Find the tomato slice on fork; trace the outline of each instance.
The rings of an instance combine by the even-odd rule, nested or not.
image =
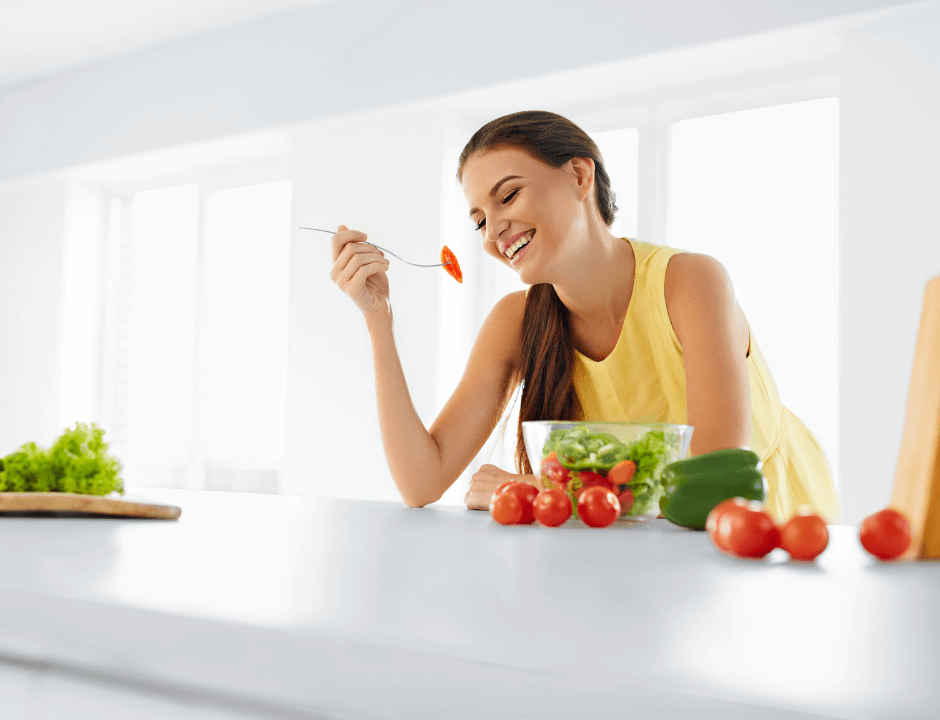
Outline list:
[[[462,283],[462,272],[455,256],[451,250],[446,245],[442,248],[440,257],[442,263],[450,263],[444,265],[444,270],[460,283]]]

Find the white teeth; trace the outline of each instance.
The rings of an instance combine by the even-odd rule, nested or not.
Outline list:
[[[530,241],[531,237],[526,235],[525,237],[521,238],[514,243],[503,252],[510,259],[512,259],[516,253],[520,249],[524,246]]]

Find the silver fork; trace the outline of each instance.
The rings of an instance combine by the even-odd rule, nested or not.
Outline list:
[[[451,264],[450,262],[444,263],[426,265],[413,263],[404,259],[392,252],[384,248],[378,246],[373,243],[366,241],[361,241],[387,253],[407,264],[417,267],[440,267]],[[331,231],[323,230],[315,228],[305,227],[299,227],[299,229],[303,229],[317,231],[333,235],[337,233]]]

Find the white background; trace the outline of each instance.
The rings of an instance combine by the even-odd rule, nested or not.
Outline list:
[[[826,97],[839,98],[839,271],[824,280],[837,288],[837,384],[825,391],[837,411],[838,475],[846,522],[854,523],[888,502],[900,442],[909,376],[925,281],[940,272],[940,61],[939,3],[600,2],[580,8],[529,3],[373,3],[339,1],[119,58],[0,87],[0,454],[28,440],[48,442],[61,430],[62,383],[79,371],[61,364],[66,353],[92,355],[105,341],[75,351],[62,340],[73,307],[63,307],[67,268],[77,265],[65,249],[80,247],[81,237],[66,238],[66,227],[101,224],[112,195],[195,181],[229,185],[288,179],[292,184],[292,225],[345,223],[386,239],[405,257],[434,256],[442,243],[455,250],[469,280],[462,289],[445,275],[392,265],[398,347],[419,415],[430,425],[460,370],[440,360],[466,353],[496,284],[480,261],[454,174],[458,151],[475,128],[502,113],[537,107],[561,112],[593,132],[636,126],[639,134],[637,236],[660,243],[668,239],[669,123],[689,118]],[[329,257],[322,242],[296,231],[291,236],[284,456],[280,492],[394,498],[378,436],[368,340],[357,310],[329,283]],[[759,339],[772,335],[772,328],[754,327]],[[98,388],[96,413],[106,411]],[[890,3],[895,9],[862,13]],[[523,43],[528,52],[507,51]]]

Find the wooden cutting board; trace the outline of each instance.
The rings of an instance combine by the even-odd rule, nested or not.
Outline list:
[[[911,523],[912,539],[910,548],[902,557],[906,559],[940,559],[940,276],[929,281],[926,288],[910,383],[902,441],[894,481],[891,505],[906,515]]]
[[[0,492],[0,518],[4,515],[36,516],[115,516],[160,519],[177,519],[181,514],[181,508],[171,505],[154,503],[142,498],[114,493],[104,496],[98,496],[58,492]]]

